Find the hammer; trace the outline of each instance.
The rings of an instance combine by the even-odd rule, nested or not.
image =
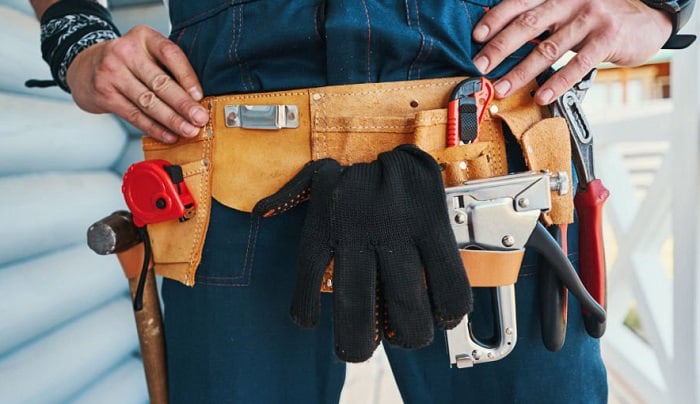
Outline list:
[[[143,308],[134,312],[150,402],[154,404],[168,404],[166,359],[162,317],[152,260],[149,264],[143,288]],[[143,264],[145,246],[141,234],[133,222],[131,212],[120,210],[94,223],[87,231],[87,238],[88,246],[96,253],[102,255],[116,254],[127,278],[132,298],[134,300],[138,287],[140,274]]]

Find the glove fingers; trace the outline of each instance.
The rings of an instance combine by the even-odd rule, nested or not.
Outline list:
[[[412,144],[405,144],[397,147],[391,151],[380,154],[379,158],[385,171],[387,176],[397,179],[397,183],[402,183],[407,188],[403,191],[409,191],[415,194],[419,194],[422,199],[428,197],[431,202],[436,198],[440,198],[440,194],[444,195],[444,188],[442,176],[440,168],[437,162],[431,155]]]
[[[375,295],[377,275],[376,270],[377,265],[374,252],[370,250],[347,249],[340,247],[335,255],[333,280],[334,308],[334,333],[336,354],[341,360],[349,362],[361,362],[370,358],[380,342],[375,305]]]
[[[419,254],[415,249],[399,250],[379,249],[377,253],[379,264],[380,278],[382,294],[383,333],[389,343],[406,348],[417,348],[425,346],[433,341],[434,327],[429,298]]]
[[[253,213],[267,217],[273,216],[292,208],[300,204],[309,199],[312,183],[312,179],[319,174],[326,174],[330,172],[338,173],[333,177],[337,177],[340,173],[341,168],[335,160],[329,159],[323,159],[310,162],[305,165],[299,173],[298,173],[275,193],[259,201],[253,209]]]
[[[315,327],[318,323],[320,315],[320,288],[325,270],[332,258],[332,251],[329,249],[316,249],[314,255],[305,254],[302,246],[302,252],[299,257],[299,261],[295,287],[290,310],[290,314],[294,322],[301,327],[310,328]]]
[[[472,311],[472,295],[470,286],[453,234],[448,235],[439,235],[417,242],[425,267],[426,281],[430,292],[430,296],[433,306],[433,316],[438,327],[444,329],[454,328],[465,315]]]
[[[398,151],[409,154],[413,157],[430,166],[434,166],[439,174],[439,167],[436,161],[431,155],[424,151],[414,144],[404,144],[398,146],[394,148],[394,151]]]

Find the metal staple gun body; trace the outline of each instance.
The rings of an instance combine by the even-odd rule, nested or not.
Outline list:
[[[546,172],[527,172],[488,179],[469,181],[461,186],[448,188],[446,192],[448,208],[459,249],[476,249],[502,251],[522,250],[535,227],[542,212],[551,209],[550,190],[557,187],[564,193],[569,187],[566,173],[559,173],[554,177]],[[477,339],[472,330],[469,316],[465,317],[457,327],[446,332],[451,363],[459,367],[470,367],[477,363],[496,361],[506,356],[514,349],[517,339],[515,285],[497,286],[495,294],[495,313],[498,326],[498,341],[487,343]]]
[[[569,179],[565,172],[553,173],[545,172],[528,172],[466,182],[462,185],[446,189],[446,201],[458,247],[464,249],[488,250],[497,252],[516,251],[531,247],[541,253],[556,269],[557,275],[597,318],[605,318],[605,313],[586,292],[570,263],[555,241],[539,221],[540,214],[549,210],[551,206],[551,192],[568,193],[570,188]],[[493,309],[497,323],[496,337],[487,341],[480,340],[475,336],[468,314],[455,329],[446,332],[451,365],[461,368],[502,359],[514,349],[517,339],[515,284],[496,287]]]

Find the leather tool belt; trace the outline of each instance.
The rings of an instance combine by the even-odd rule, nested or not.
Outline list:
[[[182,167],[184,179],[196,203],[196,214],[185,222],[173,220],[148,225],[156,273],[192,286],[200,259],[208,225],[212,197],[227,207],[248,213],[260,199],[275,192],[298,172],[308,161],[330,157],[344,165],[375,160],[378,154],[401,144],[412,143],[431,154],[443,168],[445,186],[456,186],[469,179],[484,178],[507,174],[504,132],[511,132],[520,144],[529,170],[566,171],[571,178],[571,156],[569,131],[564,118],[552,118],[548,109],[535,104],[532,97],[535,83],[504,99],[491,101],[480,127],[478,143],[446,147],[447,107],[453,88],[466,78],[456,78],[336,86],[265,93],[229,95],[205,98],[202,103],[210,112],[210,121],[194,139],[180,139],[176,144],[164,144],[149,138],[142,139],[146,159],[163,159]],[[477,258],[474,264],[466,265],[473,286],[495,286],[515,283],[521,257],[508,260],[517,264],[497,264],[485,258]],[[546,224],[563,224],[573,222],[573,205],[571,193],[564,195],[552,193],[552,209],[542,218]],[[499,274],[490,274],[498,267],[512,268]],[[323,285],[331,286],[329,272]]]

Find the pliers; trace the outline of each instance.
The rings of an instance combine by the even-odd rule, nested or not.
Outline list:
[[[587,290],[602,307],[606,308],[607,293],[606,280],[606,269],[602,230],[602,208],[610,193],[599,179],[595,178],[593,156],[593,140],[590,126],[581,106],[584,95],[592,84],[596,73],[594,68],[578,83],[560,97],[552,105],[552,114],[565,119],[570,129],[573,161],[578,180],[578,184],[574,202],[580,228],[579,235],[580,277]],[[584,306],[583,313],[585,326],[589,335],[599,339],[605,331],[606,323],[598,321]]]

